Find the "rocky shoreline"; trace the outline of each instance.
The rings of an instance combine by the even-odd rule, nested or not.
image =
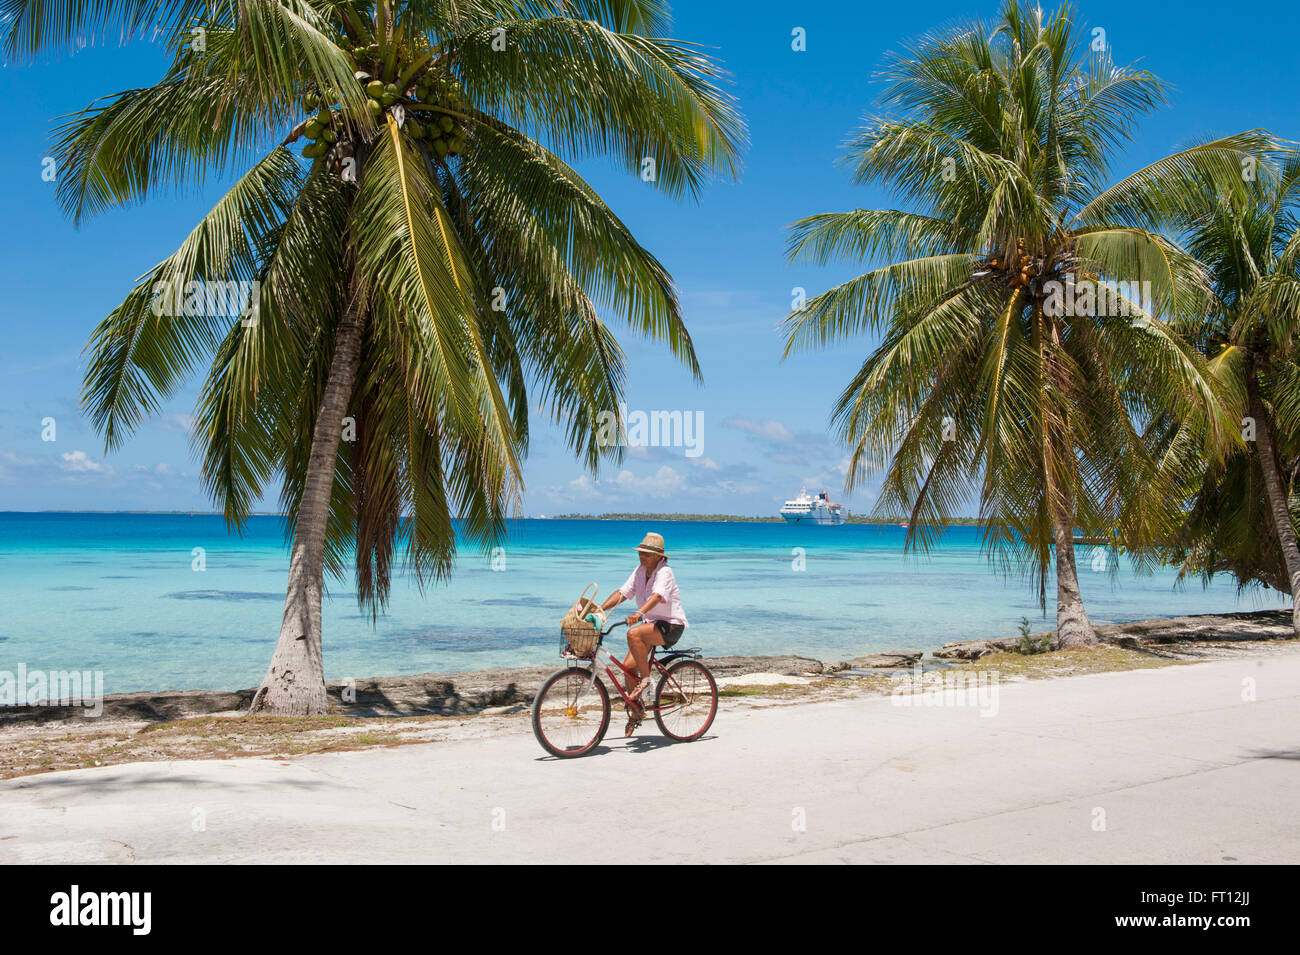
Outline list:
[[[332,711],[351,717],[385,717],[427,715],[463,716],[496,708],[530,703],[542,681],[557,668],[556,664],[455,673],[378,677],[328,684]],[[1160,644],[1278,640],[1292,637],[1290,611],[1271,610],[1164,618],[1096,628],[1104,643],[1135,649]],[[164,721],[203,715],[235,715],[247,709],[254,692],[252,688],[230,692],[198,690],[105,695],[101,720]],[[926,659],[921,651],[872,654],[831,663],[795,655],[705,657],[705,661],[719,679],[758,673],[803,677],[849,673],[853,671],[906,669]],[[951,642],[929,654],[934,662],[974,660],[992,653],[1015,650],[1020,637]],[[38,706],[0,707],[0,729],[13,725],[84,719],[82,707]],[[1031,641],[1053,636],[1053,630],[1031,635]]]
[[[1293,636],[1291,612],[1287,610],[1266,610],[1216,614],[1193,615],[1152,619],[1122,624],[1096,626],[1096,632],[1103,643],[1134,649],[1150,644],[1202,643],[1207,642],[1235,642],[1288,639]],[[974,660],[991,653],[1015,651],[1021,637],[996,639],[964,641],[947,643],[931,654],[935,659]],[[1055,630],[1030,634],[1026,639],[1032,642],[1054,637]]]

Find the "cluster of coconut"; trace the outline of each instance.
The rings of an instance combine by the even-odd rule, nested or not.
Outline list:
[[[435,107],[449,111],[422,110],[409,113],[405,129],[413,139],[427,142],[432,152],[440,158],[457,155],[465,149],[467,135],[464,121],[451,113],[462,113],[466,105],[459,83],[445,76],[426,73],[410,91],[421,105]]]
[[[1014,257],[1009,251],[1001,256],[990,259],[988,263],[989,268],[1007,273],[1009,285],[1013,288],[1021,289],[1029,287],[1030,281],[1042,272],[1041,261],[1036,260],[1026,252],[1024,239],[1019,239]]]
[[[466,124],[459,116],[466,109],[466,101],[459,83],[444,73],[427,68],[415,76],[410,86],[403,90],[395,83],[372,78],[372,74],[360,69],[354,74],[366,93],[366,107],[376,122],[391,108],[402,106],[404,115],[398,114],[410,138],[426,144],[427,150],[438,158],[458,155],[465,149],[467,137]],[[310,141],[301,154],[308,159],[327,159],[336,172],[342,167],[343,160],[355,153],[342,122],[342,115],[334,108],[340,99],[337,91],[328,89],[305,96],[304,107],[310,117],[303,126],[303,134]],[[353,46],[350,51],[355,63],[380,70],[377,44]],[[405,68],[400,61],[396,66],[399,71]]]
[[[309,113],[318,110],[304,125],[303,135],[311,141],[303,150],[302,155],[306,158],[316,159],[324,157],[339,140],[339,134],[335,126],[335,115],[331,107],[338,98],[331,89],[319,94],[308,94],[304,101],[304,110]]]

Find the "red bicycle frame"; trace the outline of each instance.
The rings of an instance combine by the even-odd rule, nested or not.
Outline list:
[[[611,625],[608,630],[601,633],[598,644],[591,654],[592,674],[593,684],[595,679],[599,653],[604,650],[609,661],[615,664],[624,675],[631,679],[640,680],[640,676],[628,668],[609,651],[603,648],[603,638],[619,626],[627,626],[623,621]],[[627,706],[635,705],[647,713],[657,711],[660,707],[656,704],[646,705],[636,702],[628,695],[613,669],[605,665],[604,671]],[[663,665],[656,660],[655,653],[658,647],[652,645],[647,664],[653,676],[657,668],[660,672],[667,672]]]
[[[611,668],[607,666],[603,669],[627,706],[633,705],[632,698],[627,695],[622,684]],[[609,660],[615,664],[628,678],[640,681],[640,677],[634,670],[630,670],[609,651],[605,651]],[[653,676],[656,669],[655,651],[658,647],[652,647],[648,660],[648,666]],[[636,705],[646,712],[651,712],[658,709],[657,705],[645,705],[638,702]],[[595,668],[595,661],[593,657],[593,672]],[[663,666],[659,666],[659,670],[663,670]]]

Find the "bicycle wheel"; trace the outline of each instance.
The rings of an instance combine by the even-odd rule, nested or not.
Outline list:
[[[532,727],[538,741],[546,751],[560,758],[585,756],[603,739],[610,720],[609,696],[601,680],[585,668],[569,667],[556,672],[543,684],[534,701],[532,711]]]
[[[656,691],[655,719],[664,735],[675,741],[688,742],[699,738],[708,730],[716,714],[718,695],[716,684],[708,668],[696,660],[687,659],[671,664],[659,681]]]

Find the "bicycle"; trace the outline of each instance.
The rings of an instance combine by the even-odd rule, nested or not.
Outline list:
[[[532,708],[532,728],[539,743],[549,753],[562,759],[589,755],[605,736],[611,717],[610,697],[595,668],[606,636],[627,621],[619,621],[599,633],[597,642],[591,653],[579,657],[566,644],[561,652],[569,663],[546,679],[536,696]],[[652,712],[662,733],[674,742],[689,742],[699,739],[709,728],[717,712],[718,690],[713,675],[701,661],[701,648],[670,650],[657,659],[654,646],[649,657],[651,674],[660,673],[652,703],[641,707],[646,713]],[[628,707],[634,705],[613,669],[606,665],[605,672]],[[635,683],[637,675],[606,649],[607,659]]]

